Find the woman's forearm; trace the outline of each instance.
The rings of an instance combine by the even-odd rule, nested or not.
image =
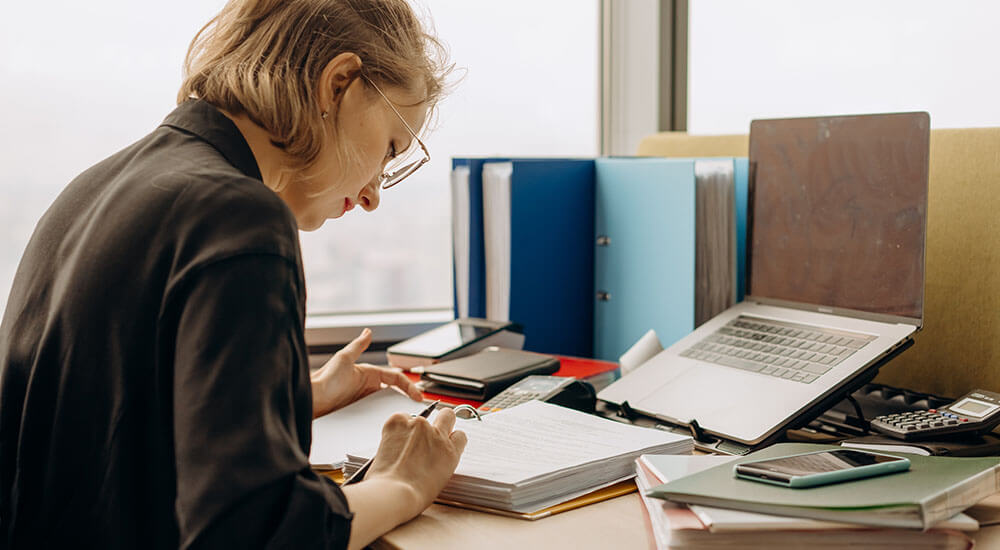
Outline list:
[[[342,488],[354,517],[352,521],[349,545],[350,550],[362,549],[380,536],[419,513],[420,499],[409,484],[380,477],[347,486]]]

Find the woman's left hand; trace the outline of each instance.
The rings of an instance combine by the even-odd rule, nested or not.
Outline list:
[[[311,374],[313,401],[313,417],[317,418],[347,405],[380,389],[383,384],[400,388],[412,399],[418,402],[422,400],[422,394],[415,384],[397,368],[355,363],[371,343],[372,333],[368,327],[362,331],[361,335],[339,351],[322,367]]]

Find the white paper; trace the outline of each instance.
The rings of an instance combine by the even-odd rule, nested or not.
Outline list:
[[[650,329],[619,358],[622,377],[660,352],[664,349],[655,331]]]
[[[469,183],[470,171],[468,166],[460,166],[453,169],[451,174],[452,204],[452,228],[454,263],[454,283],[458,313],[458,317],[469,317],[470,248],[470,218]]]
[[[381,439],[381,429],[388,417],[395,413],[416,414],[426,406],[422,403],[416,402],[393,388],[384,388],[341,409],[314,420],[312,427],[313,432],[310,463],[317,467],[340,468],[344,463],[348,449],[369,448],[376,449]]]
[[[625,454],[653,446],[681,442],[690,438],[657,430],[624,424],[539,401],[530,401],[515,407],[487,415],[482,422],[462,422],[458,427],[468,435],[468,444],[456,471],[456,475],[473,477],[503,483],[517,483],[549,473]]]

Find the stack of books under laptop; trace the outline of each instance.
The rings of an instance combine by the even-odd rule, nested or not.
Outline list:
[[[707,549],[722,548],[763,549],[807,548],[811,550],[840,548],[887,549],[967,549],[973,546],[968,533],[978,530],[979,522],[962,512],[998,489],[1000,458],[956,458],[909,456],[912,466],[908,472],[835,485],[802,489],[776,487],[734,478],[733,467],[737,462],[813,451],[826,447],[806,444],[779,444],[747,457],[642,455],[636,462],[637,483],[642,501],[651,545],[658,549]]]

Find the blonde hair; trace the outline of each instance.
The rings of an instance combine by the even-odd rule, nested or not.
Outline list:
[[[317,101],[318,80],[327,63],[341,53],[350,52],[360,57],[362,75],[380,85],[397,86],[424,93],[423,103],[432,111],[444,90],[444,79],[451,70],[444,48],[425,28],[405,0],[231,0],[192,40],[185,62],[183,83],[178,94],[178,104],[194,96],[234,114],[243,114],[270,133],[273,144],[288,154],[297,169],[306,169],[316,161],[324,143],[326,132],[322,106]],[[345,140],[337,139],[339,151],[343,157],[350,150]],[[333,123],[333,133],[337,137],[337,125]]]

